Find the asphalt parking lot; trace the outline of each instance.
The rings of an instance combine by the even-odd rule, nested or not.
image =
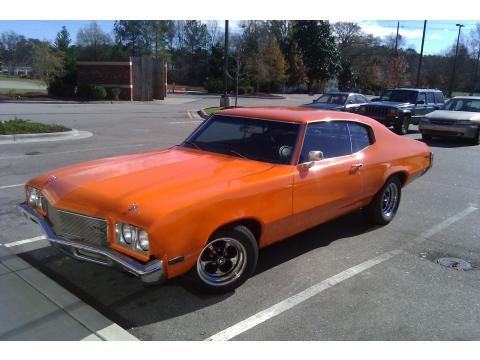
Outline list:
[[[195,292],[182,277],[160,286],[145,287],[135,278],[111,269],[74,261],[49,246],[46,240],[37,240],[9,247],[12,251],[138,338],[144,340],[200,340],[209,339],[256,340],[480,340],[480,172],[480,147],[461,142],[432,141],[430,145],[435,155],[434,167],[425,175],[404,189],[399,211],[394,221],[386,227],[374,227],[365,222],[359,211],[319,226],[262,250],[255,275],[233,293],[217,296],[205,295]],[[76,162],[177,144],[201,122],[191,114],[200,108],[217,105],[217,97],[194,95],[172,95],[165,102],[104,104],[0,104],[0,118],[19,117],[45,122],[59,123],[72,128],[93,132],[93,136],[85,139],[53,142],[0,145],[0,243],[7,244],[38,237],[41,233],[38,227],[20,216],[15,206],[24,199],[21,184],[38,173]],[[298,105],[311,100],[309,96],[289,96],[286,100],[241,99],[239,105]],[[445,268],[435,262],[444,255],[464,259],[473,264],[473,270],[461,271]],[[408,137],[420,139],[415,126]]]

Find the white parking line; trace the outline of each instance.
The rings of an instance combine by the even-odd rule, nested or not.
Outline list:
[[[0,190],[3,189],[5,189],[10,188],[23,186],[25,184],[21,183],[23,184],[17,184],[2,186],[0,186]]]
[[[8,248],[17,246],[21,245],[38,241],[46,239],[46,236],[37,236],[39,237],[35,237],[28,239],[21,240],[4,244],[4,246]]]
[[[203,122],[203,120],[192,120],[188,121],[180,121],[172,122],[168,122],[168,124],[197,124]]]
[[[374,266],[386,261],[403,252],[402,248],[388,252],[343,271],[304,290],[236,324],[207,338],[206,341],[226,341],[284,312],[339,283],[352,277]],[[464,217],[477,210],[475,207],[469,206],[468,208],[423,232],[410,243],[418,244]]]
[[[122,145],[114,146],[100,147],[84,148],[72,150],[68,150],[56,152],[51,152],[41,153],[34,156],[28,155],[16,155],[6,156],[0,157],[0,160],[5,160],[21,158],[33,158],[41,156],[46,156],[66,154],[72,153],[83,152],[102,150],[106,150],[122,148],[134,148],[138,147],[147,146],[146,144],[133,144],[131,145]]]

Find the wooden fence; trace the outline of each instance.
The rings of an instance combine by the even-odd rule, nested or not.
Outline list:
[[[162,59],[158,59],[148,56],[141,57],[133,57],[132,60],[133,100],[138,101],[150,101],[154,99],[163,100],[166,95],[167,73],[167,63]]]

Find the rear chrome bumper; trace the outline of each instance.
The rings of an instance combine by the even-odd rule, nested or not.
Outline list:
[[[142,263],[127,256],[119,252],[109,248],[98,247],[85,243],[70,240],[55,234],[45,220],[33,209],[25,203],[18,205],[21,212],[26,218],[38,224],[42,229],[50,243],[70,256],[78,260],[91,262],[106,266],[117,266],[128,272],[140,277],[143,282],[148,283],[159,283],[166,279],[163,265],[163,261],[156,259],[146,263]]]

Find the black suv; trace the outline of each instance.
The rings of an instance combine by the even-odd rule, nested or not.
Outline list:
[[[418,124],[420,119],[426,114],[438,109],[444,105],[444,98],[443,94],[440,90],[430,89],[421,89],[398,88],[394,89],[388,89],[384,90],[380,98],[373,99],[371,103],[361,106],[358,110],[359,114],[373,118],[388,127],[393,126],[394,130],[399,134],[407,134],[410,124]]]

